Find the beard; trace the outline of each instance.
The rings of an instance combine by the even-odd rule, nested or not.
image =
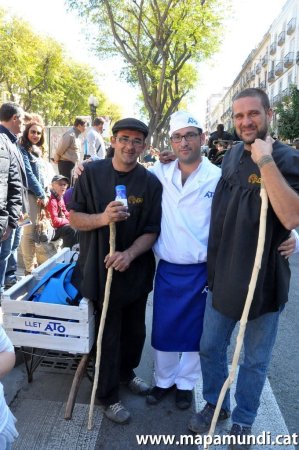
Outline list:
[[[251,130],[255,131],[255,136],[248,138],[244,137],[242,130],[238,134],[242,140],[245,144],[249,145],[253,144],[256,139],[260,139],[265,140],[266,137],[268,133],[268,128],[266,124],[259,129],[254,128]]]

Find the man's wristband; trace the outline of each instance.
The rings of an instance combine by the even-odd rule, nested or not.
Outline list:
[[[259,168],[260,169],[265,165],[269,163],[274,162],[273,157],[270,155],[266,155],[262,157],[257,161],[257,165]]]

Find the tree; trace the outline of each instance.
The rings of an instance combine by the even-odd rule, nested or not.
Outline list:
[[[299,91],[295,85],[291,85],[290,88],[290,94],[284,97],[280,103],[275,107],[277,117],[278,129],[278,133],[281,139],[288,139],[292,141],[299,136]]]
[[[218,49],[224,14],[224,4],[227,9],[227,3],[215,0],[202,1],[194,0],[129,0],[122,2],[114,0],[67,0],[68,5],[82,16],[88,17],[88,23],[92,22],[96,31],[96,46],[95,51],[99,54],[109,56],[117,54],[123,58],[125,66],[124,73],[126,80],[134,86],[138,85],[141,90],[143,103],[148,116],[150,133],[153,138],[153,146],[159,146],[160,140],[167,129],[169,116],[178,109],[179,105],[195,85],[198,78],[196,63],[207,59]]]
[[[52,38],[42,37],[33,32],[28,23],[16,17],[10,17],[5,11],[0,9],[0,84],[11,100],[19,102],[26,111],[42,114],[46,124],[59,125],[64,125],[73,123],[75,117],[79,115],[87,116],[90,114],[88,102],[88,98],[91,93],[97,97],[101,107],[100,111],[102,115],[107,115],[112,109],[116,118],[120,117],[120,112],[118,107],[112,104],[98,87],[92,69],[88,66],[74,61],[67,56],[63,47]]]

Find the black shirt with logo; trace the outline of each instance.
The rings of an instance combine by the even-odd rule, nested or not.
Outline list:
[[[209,288],[213,293],[213,305],[221,313],[236,320],[240,319],[244,307],[253,268],[256,252],[258,236],[261,201],[260,193],[261,179],[260,171],[251,158],[251,153],[245,150],[242,142],[226,152],[222,165],[222,176],[217,186],[213,200],[210,232],[208,246],[208,278]],[[288,299],[290,272],[288,260],[281,256],[277,249],[281,242],[288,238],[290,231],[284,228],[275,214],[269,201],[267,216],[267,222],[265,246],[255,292],[248,319],[253,319],[271,311],[277,311]],[[299,193],[299,152],[276,140],[273,146],[273,157],[277,166],[291,187]]]
[[[118,172],[113,167],[111,158],[86,164],[84,171],[76,183],[71,203],[68,208],[80,212],[91,214],[103,213],[107,205],[115,199],[115,185],[125,185],[126,189],[130,216],[126,221],[116,223],[116,251],[123,251],[130,247],[137,238],[146,233],[159,233],[161,220],[161,206],[162,186],[156,177],[139,164],[129,172]],[[77,272],[80,268],[80,289],[83,296],[91,299],[97,303],[101,303],[103,299],[107,272],[104,262],[104,258],[109,252],[109,225],[95,230],[86,232],[80,231],[80,253]],[[112,281],[110,300],[124,304],[132,302],[151,291],[155,269],[155,262],[153,252],[149,250],[135,259],[127,270],[123,272],[114,271]]]

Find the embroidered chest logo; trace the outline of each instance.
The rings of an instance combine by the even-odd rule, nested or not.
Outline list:
[[[261,178],[259,177],[255,174],[251,174],[248,178],[248,182],[252,184],[261,184]]]
[[[142,204],[144,200],[142,197],[130,196],[128,198],[128,203],[134,205]]]
[[[204,198],[213,198],[214,192],[211,191],[207,191],[205,195],[204,194]]]

